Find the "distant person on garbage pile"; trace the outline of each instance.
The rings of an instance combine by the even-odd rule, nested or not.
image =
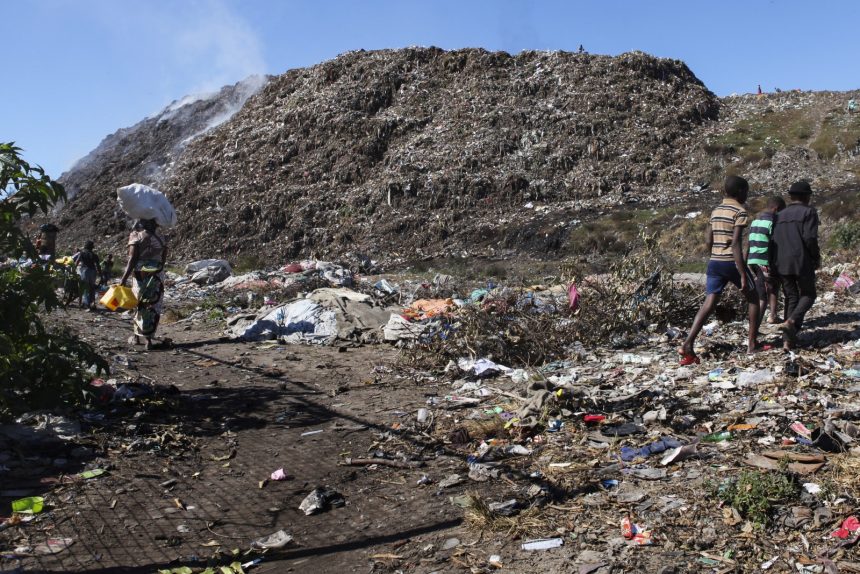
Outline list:
[[[129,277],[133,275],[134,281],[133,290],[138,300],[138,304],[134,318],[134,333],[128,341],[132,344],[141,344],[141,339],[145,339],[147,351],[153,348],[152,339],[158,327],[161,312],[164,287],[164,267],[168,250],[166,239],[157,232],[158,225],[155,219],[141,219],[135,225],[128,239],[128,261],[120,282],[122,286],[126,285]]]
[[[795,346],[797,333],[802,328],[804,317],[816,299],[815,271],[820,267],[821,260],[818,238],[819,220],[817,210],[809,205],[812,193],[810,183],[803,181],[793,183],[788,191],[790,200],[786,208],[779,213],[773,230],[773,251],[772,260],[783,289],[785,300],[785,321],[777,326],[783,332],[784,349],[789,350]]]
[[[113,260],[113,254],[108,254],[105,259],[102,263],[102,268],[100,280],[100,285],[107,286],[112,278],[114,261]]]
[[[778,212],[785,208],[786,204],[782,197],[774,196],[769,198],[765,209],[758,214],[750,226],[747,257],[747,264],[755,277],[755,285],[759,300],[759,306],[758,325],[761,325],[765,309],[769,309],[768,322],[773,325],[781,322],[778,316],[778,300],[779,284],[776,275],[772,270],[771,253],[771,245],[774,222]]]
[[[759,310],[759,304],[755,289],[755,279],[745,263],[743,256],[743,233],[749,222],[749,218],[744,205],[748,197],[749,185],[746,179],[738,176],[727,176],[723,188],[725,198],[712,212],[706,231],[705,241],[710,254],[706,275],[706,297],[693,322],[688,336],[678,351],[682,366],[700,362],[694,351],[694,343],[705,322],[716,306],[726,285],[731,283],[738,287],[748,302],[749,331],[747,353],[756,352],[757,325]]]
[[[59,232],[59,228],[50,222],[39,226],[39,233],[36,240],[36,250],[41,260],[48,262],[52,262],[56,257],[57,236]]]
[[[80,282],[82,301],[82,307],[86,307],[90,311],[95,311],[96,295],[96,285],[98,278],[101,274],[101,270],[99,257],[94,252],[94,241],[87,241],[83,249],[76,253],[72,258],[76,266]]]

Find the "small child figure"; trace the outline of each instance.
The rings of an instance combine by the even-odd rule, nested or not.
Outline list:
[[[101,269],[101,280],[100,282],[101,286],[107,286],[112,278],[113,264],[113,258],[112,254],[108,254],[102,264]]]
[[[744,228],[748,225],[749,219],[744,205],[748,197],[749,185],[744,178],[737,176],[727,176],[723,188],[725,198],[722,203],[713,210],[706,232],[706,244],[711,254],[707,267],[706,290],[706,297],[693,322],[688,336],[678,351],[681,365],[688,365],[701,362],[694,352],[694,343],[705,322],[716,306],[726,285],[731,283],[738,287],[747,300],[749,321],[748,346],[748,353],[755,353],[758,325],[759,305],[754,286],[755,280],[744,261],[742,250]]]

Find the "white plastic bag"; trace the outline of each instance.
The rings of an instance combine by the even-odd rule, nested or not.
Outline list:
[[[135,184],[117,188],[117,197],[121,208],[129,217],[137,219],[155,219],[158,224],[163,227],[172,227],[176,225],[177,221],[175,210],[163,193],[155,189],[142,184]]]

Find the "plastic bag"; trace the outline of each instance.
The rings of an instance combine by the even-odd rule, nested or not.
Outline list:
[[[19,499],[12,502],[12,508],[13,512],[28,514],[36,514],[42,512],[44,505],[44,498],[39,496],[28,497]]]
[[[569,306],[571,311],[575,311],[579,308],[580,302],[580,295],[577,288],[575,283],[571,282],[568,287],[568,294]]]
[[[135,183],[117,189],[117,196],[121,209],[129,216],[136,219],[155,219],[158,224],[163,227],[172,227],[176,225],[177,221],[175,210],[163,193],[153,188],[140,184]]]
[[[120,308],[125,309],[133,309],[137,307],[138,302],[131,288],[115,285],[110,287],[103,297],[100,299],[100,303],[110,310],[114,311]]]

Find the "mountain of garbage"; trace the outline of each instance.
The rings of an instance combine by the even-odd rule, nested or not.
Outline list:
[[[851,157],[852,145],[817,151],[813,145],[823,131],[787,136],[775,122],[789,122],[807,106],[804,93],[775,94],[772,101],[743,96],[720,100],[703,85],[683,62],[632,52],[613,57],[583,53],[525,51],[517,55],[474,49],[409,48],[351,52],[310,68],[291,70],[272,79],[232,117],[204,133],[222,97],[180,106],[113,135],[62,179],[76,196],[62,213],[67,242],[96,237],[106,248],[121,249],[128,224],[116,207],[115,188],[134,182],[157,183],[175,205],[180,222],[172,234],[172,252],[180,258],[217,257],[245,258],[254,263],[303,257],[337,257],[350,253],[390,262],[449,256],[569,253],[577,248],[571,237],[582,222],[626,206],[697,205],[712,201],[711,191],[726,172],[765,173],[768,186],[811,172],[836,187],[855,180],[857,171],[829,168],[837,159]],[[823,114],[815,126],[826,127]]]

